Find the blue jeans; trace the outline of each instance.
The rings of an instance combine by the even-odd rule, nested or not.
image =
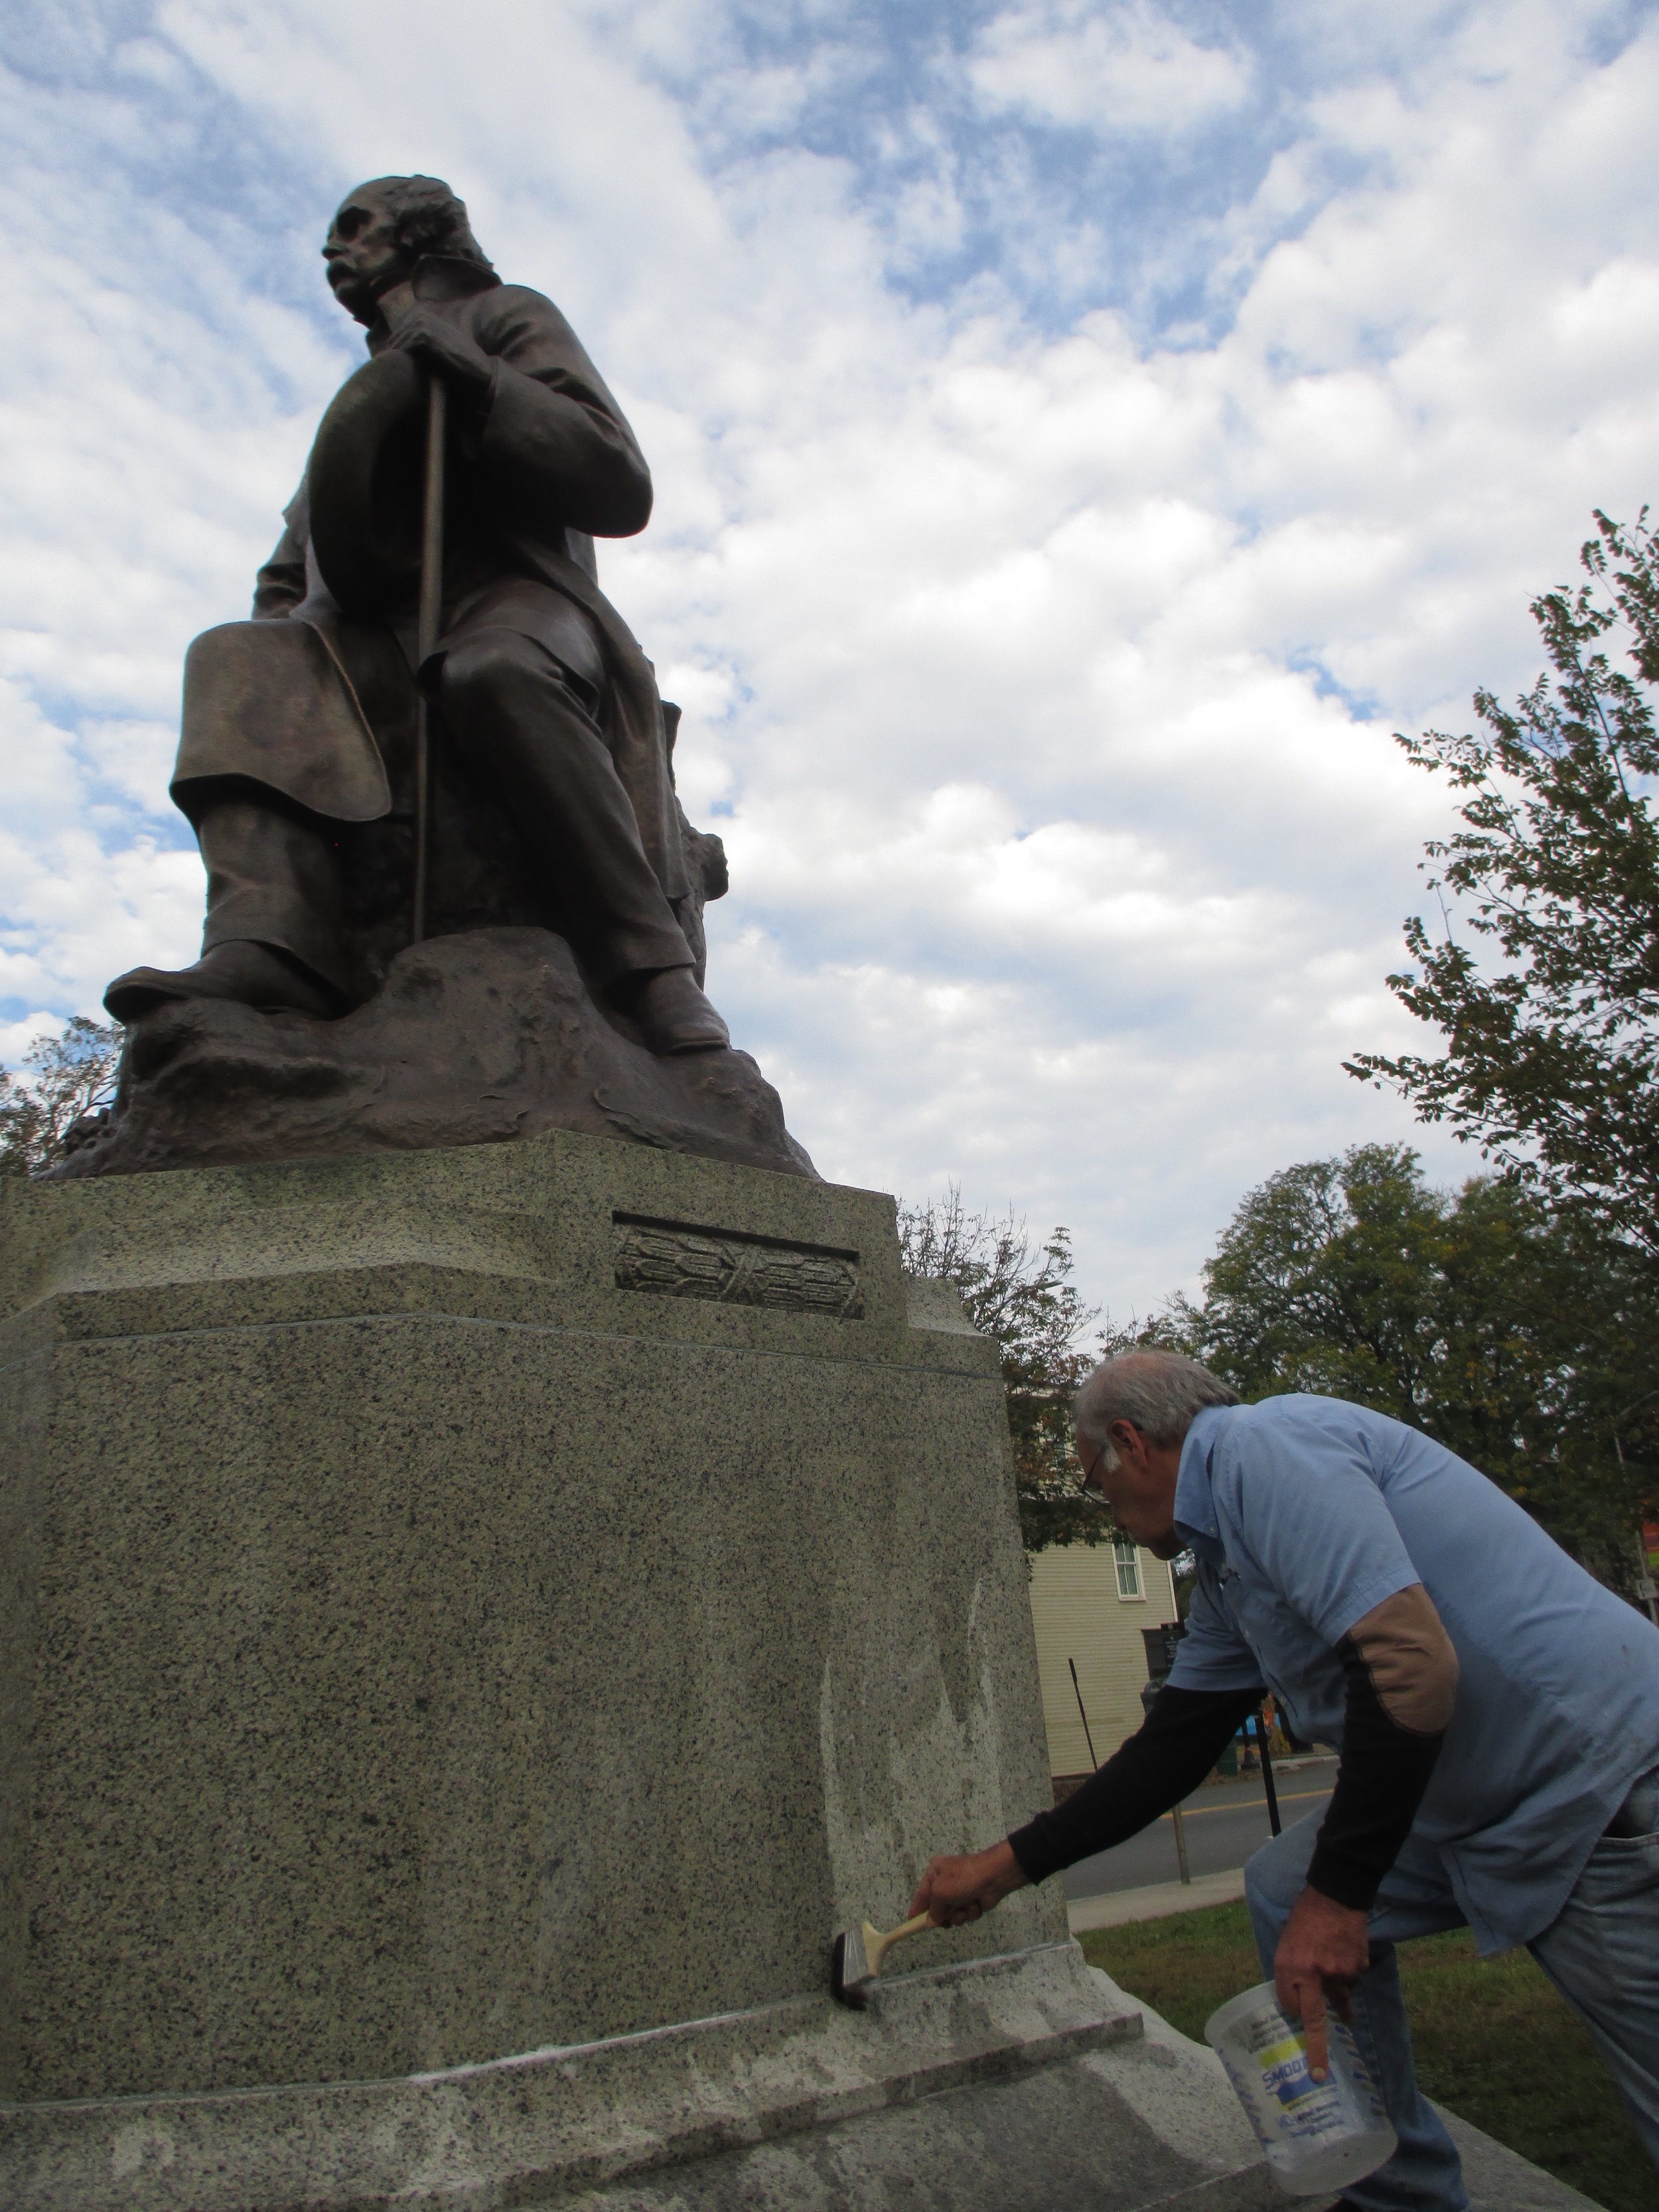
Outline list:
[[[1528,1946],[1541,1967],[1587,2024],[1626,2100],[1649,2154],[1659,2166],[1659,1767],[1639,1780],[1591,1857],[1559,1917]],[[1437,1852],[1410,1837],[1379,1892],[1369,1921],[1371,1965],[1356,1990],[1355,2035],[1400,2137],[1398,2152],[1381,2169],[1344,2191],[1344,2203],[1377,2212],[1468,2212],[1460,2161],[1449,2134],[1417,2086],[1395,1945],[1465,1924]],[[1245,1869],[1246,1895],[1265,1972],[1270,1979],[1279,1936],[1305,1881],[1320,1821],[1314,1814],[1255,1852]]]

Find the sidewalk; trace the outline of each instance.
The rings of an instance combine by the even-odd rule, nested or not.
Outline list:
[[[1331,1751],[1313,1750],[1307,1753],[1290,1756],[1273,1755],[1272,1766],[1275,1780],[1282,1775],[1293,1774],[1311,1767],[1334,1766],[1338,1762],[1338,1754]],[[1211,1786],[1230,1780],[1261,1781],[1261,1770],[1259,1762],[1248,1768],[1241,1767],[1238,1775],[1225,1778],[1216,1769],[1205,1778],[1200,1788]]]
[[[1196,1877],[1189,1883],[1169,1882],[1070,1901],[1067,1907],[1070,1932],[1074,1936],[1091,1930],[1167,1917],[1182,1912],[1236,1901],[1244,1895],[1243,1868]]]

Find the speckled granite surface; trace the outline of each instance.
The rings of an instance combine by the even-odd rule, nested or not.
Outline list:
[[[389,2082],[710,2018],[823,2002],[832,1932],[854,1918],[898,1919],[927,1855],[998,1836],[1048,1800],[1046,1764],[997,1362],[945,1292],[902,1278],[890,1199],[562,1133],[513,1146],[0,1188],[0,1364],[4,1370],[0,1701],[0,2137],[14,2189],[68,2100],[201,2099],[225,2111],[283,2083]],[[982,1929],[919,1939],[895,1960],[895,1980],[1064,1942],[1059,1892],[1018,1897]]]
[[[953,1967],[913,1972],[881,1988],[866,2013],[848,2013],[820,1992],[667,2029],[402,2079],[19,2107],[0,2146],[0,2186],[18,2212],[119,2204],[122,2212],[240,2212],[277,2206],[483,2208],[602,2201],[615,2185],[665,2208],[756,2146],[772,2146],[798,2172],[817,2158],[817,2139],[874,2117],[1000,2087],[1051,2106],[1040,2077],[1060,2074],[1063,2098],[1079,2095],[1132,2128],[1135,2097],[1111,2094],[1086,2069],[1139,2048],[1141,2015],[1066,1942]],[[1149,2171],[1162,2179],[1211,2180],[1249,2164],[1249,2136],[1218,2136],[1188,2094],[1179,2117],[1198,2124],[1198,2141],[1170,2142]],[[1119,2163],[1120,2145],[1102,2142],[1093,2159],[1097,2172]],[[1157,2077],[1166,2109],[1173,2076]]]
[[[723,2011],[821,1985],[831,1931],[854,1911],[896,1912],[926,1850],[1002,1827],[1042,1800],[1041,1747],[995,1369],[976,1338],[909,1328],[887,1200],[563,1136],[406,1160],[222,1170],[6,1194],[16,1480],[34,1498],[26,1599],[4,1632],[33,1685],[29,1767],[4,1774],[28,1934],[10,1917],[6,1962],[24,2029],[3,2086],[24,2099],[398,2074]],[[617,1214],[858,1255],[864,1317],[848,1320],[616,1287]]]

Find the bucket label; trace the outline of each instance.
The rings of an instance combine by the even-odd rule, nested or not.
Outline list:
[[[1347,2134],[1364,2122],[1354,2104],[1370,2107],[1369,2117],[1383,2119],[1380,2101],[1351,2036],[1339,2021],[1327,2023],[1332,2042],[1340,2039],[1358,2100],[1345,2094],[1340,2071],[1334,2066],[1324,2082],[1313,2081],[1303,2033],[1287,2033],[1281,2016],[1254,2021],[1244,2039],[1256,2069],[1260,2093],[1278,2107],[1279,2131],[1291,2140],[1310,2141]]]
[[[1265,2086],[1281,2105],[1288,2107],[1298,2099],[1323,2089],[1326,2084],[1315,2084],[1311,2079],[1306,2051],[1298,2039],[1294,2038],[1269,2046],[1256,2053]]]

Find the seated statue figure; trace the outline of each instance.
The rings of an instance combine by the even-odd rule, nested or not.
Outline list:
[[[369,999],[410,933],[416,708],[424,692],[436,725],[430,927],[437,933],[497,922],[556,928],[573,947],[590,988],[655,1055],[726,1048],[728,1031],[702,990],[702,899],[725,888],[718,841],[690,832],[673,793],[672,731],[649,662],[598,586],[592,538],[638,533],[652,511],[652,479],[632,430],[562,313],[539,292],[502,283],[473,239],[464,204],[441,180],[418,176],[380,179],[348,195],[322,251],[334,296],[367,329],[370,362],[346,383],[326,414],[276,550],[259,574],[252,618],[204,633],[187,656],[180,744],[171,793],[197,832],[208,877],[203,957],[181,971],[139,967],[109,985],[105,1006],[128,1024],[173,1001],[213,999],[331,1019]],[[441,605],[435,647],[416,647],[427,379],[441,378],[447,392]]]

